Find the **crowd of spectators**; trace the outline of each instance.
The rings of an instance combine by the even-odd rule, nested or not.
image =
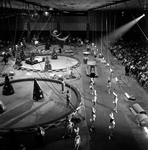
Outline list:
[[[121,61],[125,68],[125,75],[128,75],[134,77],[143,88],[144,86],[144,89],[148,90],[148,41],[145,39],[139,36],[136,36],[136,38],[133,36],[128,37],[128,36],[120,39],[114,43],[110,44],[110,51],[114,57],[115,56],[119,61]]]

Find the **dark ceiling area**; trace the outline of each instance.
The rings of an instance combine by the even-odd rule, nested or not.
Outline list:
[[[70,11],[78,12],[82,12],[98,10],[103,9],[116,9],[125,10],[129,8],[132,9],[139,9],[146,10],[146,9],[148,6],[148,0],[1,0],[0,4],[1,6],[1,10],[8,9],[28,10],[46,10],[44,9],[51,11],[59,11],[72,12]]]

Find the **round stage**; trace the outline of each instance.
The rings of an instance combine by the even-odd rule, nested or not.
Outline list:
[[[35,60],[38,60],[39,62],[39,63],[32,65],[25,63],[25,61],[22,62],[22,64],[21,68],[27,70],[31,70],[44,71],[45,63],[45,61],[41,61],[46,57],[48,57],[51,64],[52,68],[53,71],[67,69],[67,67],[71,68],[76,66],[79,65],[79,60],[77,58],[65,56],[63,55],[64,56],[60,55],[60,57],[58,54],[58,59],[51,59],[51,55],[47,54],[41,56],[37,56],[36,55]]]
[[[71,94],[71,98],[70,107],[67,107],[66,95],[66,91],[63,95],[61,89],[61,81],[57,80],[46,79],[36,78],[37,82],[43,93],[44,97],[44,98],[38,101],[34,101],[33,98],[34,82],[34,78],[28,78],[26,79],[12,80],[11,83],[15,92],[14,94],[7,96],[3,95],[2,93],[3,87],[3,83],[0,84],[1,97],[1,101],[3,102],[7,109],[4,113],[0,114],[0,129],[7,130],[11,129],[18,130],[33,128],[39,125],[40,126],[46,125],[53,124],[58,121],[58,122],[76,110],[76,109],[79,105],[81,100],[81,97],[79,91],[74,87],[66,83],[65,91],[69,90]]]
[[[77,58],[73,57],[74,52],[76,48],[75,46],[71,45],[63,45],[62,52],[63,53],[59,53],[59,45],[55,44],[51,45],[50,49],[49,50],[45,50],[45,45],[43,44],[40,45],[36,45],[36,46],[31,45],[27,45],[27,47],[28,48],[24,49],[25,55],[28,57],[25,59],[29,59],[30,53],[31,51],[35,51],[35,60],[36,60],[40,63],[38,63],[31,65],[27,63],[24,61],[22,61],[22,66],[20,66],[20,68],[28,71],[44,71],[45,63],[46,62],[41,60],[45,59],[47,56],[50,62],[52,67],[52,71],[55,71],[67,69],[68,67],[71,68],[78,66],[80,64],[80,60]],[[51,56],[54,49],[57,53],[58,59],[51,59]],[[14,66],[15,60],[14,58],[13,61],[10,58],[9,61],[7,64],[10,64],[10,61]],[[5,51],[1,51],[0,54],[0,62],[2,59],[2,53]],[[0,66],[0,68],[3,67],[4,63],[1,63]],[[3,68],[1,71],[2,71],[1,73],[3,72]]]

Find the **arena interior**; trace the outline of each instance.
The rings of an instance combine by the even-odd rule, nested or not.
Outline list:
[[[45,1],[33,0],[1,0],[0,19],[0,146],[0,150],[100,150],[148,150],[148,144],[148,66],[148,0],[118,0],[114,1],[110,0],[103,1],[99,0],[78,1],[78,0],[69,1],[63,0],[49,0]]]

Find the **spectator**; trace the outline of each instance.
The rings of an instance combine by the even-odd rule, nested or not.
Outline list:
[[[146,40],[141,37],[140,36],[140,41],[139,38],[137,35],[132,37],[131,36],[127,36],[116,41],[109,46],[110,50],[113,55],[114,56],[119,60],[123,62],[121,62],[125,67],[125,75],[129,75],[134,77],[141,85],[142,86],[147,90],[148,82],[147,84],[148,78],[148,62],[147,64],[148,53],[147,48],[148,50],[148,44],[147,40]],[[138,37],[137,39],[134,37]]]

